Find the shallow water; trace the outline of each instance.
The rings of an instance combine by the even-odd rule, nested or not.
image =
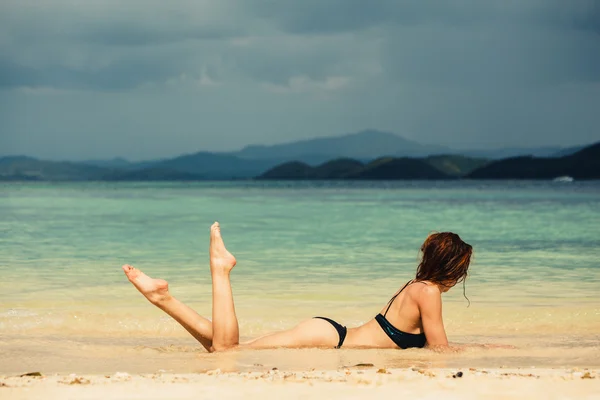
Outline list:
[[[470,308],[459,287],[444,295],[444,318],[450,341],[516,344],[519,350],[471,351],[449,360],[496,365],[599,365],[600,349],[600,182],[560,184],[541,182],[466,182],[290,183],[220,182],[184,184],[117,184],[95,183],[59,184],[1,184],[0,189],[0,337],[8,362],[1,363],[0,370],[13,372],[40,354],[45,354],[49,369],[59,370],[65,359],[78,360],[78,349],[86,348],[90,370],[121,361],[120,354],[129,354],[134,366],[137,359],[177,360],[174,365],[199,370],[221,358],[202,354],[188,334],[168,317],[148,303],[128,284],[119,266],[130,262],[150,275],[168,279],[172,294],[210,318],[211,306],[208,266],[208,228],[214,220],[220,221],[227,246],[238,259],[232,281],[242,337],[251,337],[276,329],[286,328],[315,315],[326,315],[352,327],[373,317],[401,285],[414,276],[420,244],[430,231],[454,231],[475,247],[475,255],[466,287]],[[427,363],[448,362],[448,357],[421,351],[360,353],[384,355],[385,363],[422,361]],[[238,369],[274,352],[243,352],[236,359]],[[323,352],[340,365],[347,352]],[[183,363],[193,353],[191,364]]]

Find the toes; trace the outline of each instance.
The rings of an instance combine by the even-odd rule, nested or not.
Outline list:
[[[128,278],[128,279],[132,280],[137,278],[140,275],[141,271],[137,270],[137,269],[130,265],[127,264],[122,266],[122,268]]]

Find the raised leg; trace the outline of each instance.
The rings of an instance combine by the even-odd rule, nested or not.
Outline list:
[[[213,318],[212,327],[213,331],[212,346],[215,351],[220,351],[232,348],[239,344],[239,330],[237,317],[235,311],[232,290],[230,280],[230,273],[232,269],[236,264],[236,260],[232,254],[227,251],[221,236],[219,223],[215,222],[211,227],[210,240],[210,266],[212,279],[213,301]]]
[[[211,228],[210,241],[210,264],[213,286],[213,322],[201,316],[192,309],[170,295],[167,282],[161,279],[152,279],[139,270],[129,265],[124,265],[123,269],[128,278],[137,289],[152,303],[164,311],[178,322],[210,352],[230,349],[239,345],[239,330],[230,280],[230,273],[236,262],[235,258],[226,249],[220,233],[219,223],[214,223]],[[304,347],[335,347],[339,339],[337,332],[329,323],[321,319],[311,319],[300,324],[292,329],[264,336],[241,345],[245,348]]]
[[[213,351],[212,345],[213,333],[212,323],[207,319],[201,316],[192,309],[169,294],[168,289],[168,283],[161,279],[152,279],[141,271],[129,265],[124,265],[123,269],[127,277],[134,286],[152,303],[172,317],[180,324],[209,351]]]

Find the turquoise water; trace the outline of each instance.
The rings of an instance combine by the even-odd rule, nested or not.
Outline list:
[[[9,339],[18,335],[98,337],[186,337],[187,333],[144,300],[125,279],[119,267],[128,262],[152,276],[168,279],[173,294],[210,318],[210,277],[208,271],[208,228],[213,221],[220,221],[226,245],[239,261],[232,278],[242,337],[290,326],[313,315],[326,315],[352,326],[372,318],[403,283],[414,276],[420,244],[431,231],[454,231],[474,247],[475,255],[465,289],[471,305],[463,297],[462,288],[455,288],[445,295],[445,323],[451,339],[516,340],[546,334],[548,343],[574,335],[597,347],[600,342],[600,182],[576,182],[568,184],[545,182],[463,182],[298,183],[278,182],[236,182],[124,184],[86,183],[52,184],[2,184],[0,190],[0,334]]]

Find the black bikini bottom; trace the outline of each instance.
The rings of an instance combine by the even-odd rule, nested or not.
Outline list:
[[[322,319],[330,323],[335,328],[338,333],[339,337],[339,341],[337,346],[335,347],[340,349],[343,344],[347,334],[347,328],[336,322],[328,318],[324,317],[313,317],[315,318]]]

